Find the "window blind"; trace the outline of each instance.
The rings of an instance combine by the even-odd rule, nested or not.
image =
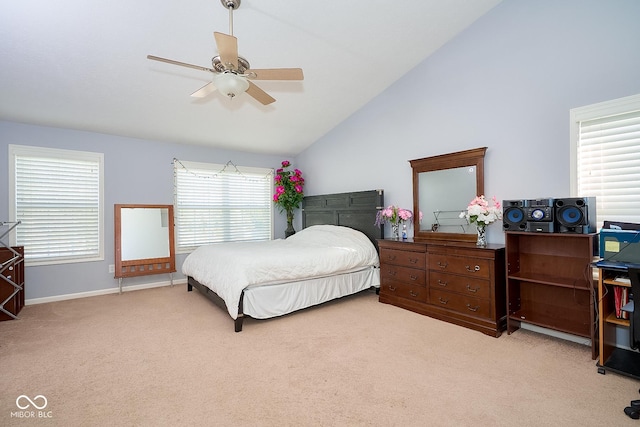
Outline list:
[[[103,159],[102,154],[32,147],[10,146],[13,181],[12,208],[14,219],[21,222],[16,229],[15,243],[25,247],[25,262],[31,265],[98,260],[103,258],[102,226],[102,177]]]
[[[227,165],[174,161],[177,250],[188,251],[205,244],[235,241],[253,241],[268,240],[272,238],[272,203],[271,199],[273,170],[265,168],[252,168]]]
[[[579,196],[595,196],[597,203],[598,229],[604,220],[631,222],[640,222],[640,109],[619,114],[583,120],[579,121],[579,134],[577,156],[577,182]]]

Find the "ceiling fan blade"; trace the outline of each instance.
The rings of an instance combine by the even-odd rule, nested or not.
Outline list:
[[[218,49],[219,55],[221,60],[224,65],[231,64],[234,70],[238,70],[238,53],[237,38],[233,36],[218,32],[214,32],[214,35]]]
[[[257,80],[304,80],[303,72],[301,68],[281,68],[279,69],[252,69],[245,71],[249,78]]]
[[[190,95],[191,97],[202,98],[216,91],[216,88],[212,82],[210,82],[205,85]]]
[[[269,95],[253,83],[248,80],[249,86],[246,92],[248,94],[258,101],[264,105],[267,105],[275,102],[275,99]]]
[[[153,60],[167,63],[180,66],[191,68],[203,71],[208,71],[213,73],[216,71],[211,68],[204,67],[196,65],[186,63],[173,60],[159,57],[151,55],[147,55],[147,58]]]

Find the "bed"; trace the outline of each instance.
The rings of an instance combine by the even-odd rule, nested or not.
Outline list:
[[[188,277],[187,290],[192,291],[194,287],[201,293],[226,310],[234,321],[235,331],[241,332],[244,318],[266,319],[280,316],[332,300],[374,288],[378,290],[380,285],[377,240],[384,236],[384,228],[375,226],[376,213],[384,207],[383,190],[364,191],[304,197],[302,207],[302,230],[287,239],[278,239],[262,242],[235,242],[202,246],[193,251],[184,261],[182,271]]]

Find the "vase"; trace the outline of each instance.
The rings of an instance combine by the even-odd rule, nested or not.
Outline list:
[[[395,223],[391,223],[392,233],[392,238],[397,240],[398,238],[399,240],[399,224]]]
[[[286,211],[287,223],[287,227],[285,231],[285,238],[287,238],[296,233],[296,232],[293,226],[293,212],[292,210],[288,210]]]
[[[479,247],[484,247],[487,245],[486,234],[486,225],[484,224],[477,224],[477,240],[476,245]]]

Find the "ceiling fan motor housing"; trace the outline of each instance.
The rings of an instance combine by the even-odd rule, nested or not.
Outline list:
[[[230,71],[239,74],[244,74],[246,70],[250,69],[250,64],[245,58],[238,56],[237,59],[238,66],[235,70],[231,64],[224,64],[219,56],[212,57],[212,68],[216,71],[221,73],[226,71]]]

